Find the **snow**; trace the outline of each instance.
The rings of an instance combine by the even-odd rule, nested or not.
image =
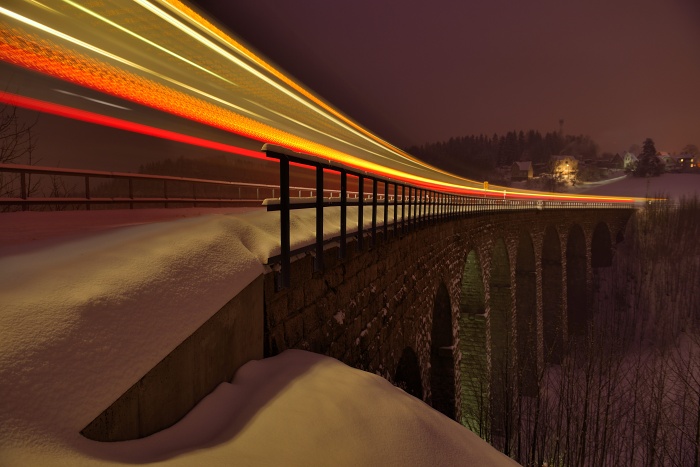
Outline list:
[[[638,197],[653,197],[662,196],[676,201],[682,197],[692,197],[694,194],[700,196],[700,175],[696,174],[683,174],[667,173],[657,177],[634,177],[630,176],[613,179],[607,183],[597,183],[592,188],[583,190],[581,192],[588,195],[627,196]]]
[[[121,443],[97,443],[83,438],[78,432],[249,283],[265,271],[266,258],[279,252],[279,214],[259,209],[174,209],[43,213],[25,212],[0,214],[0,372],[0,465],[111,465],[116,463],[164,461],[169,465],[214,465],[235,462],[241,465],[436,465],[516,465],[470,432],[376,376],[350,368],[330,358],[296,351],[243,366],[232,383],[223,383],[176,426],[146,439]],[[310,243],[315,236],[314,210],[292,212],[292,249]],[[327,239],[337,234],[339,208],[324,209],[324,223]],[[348,231],[356,229],[357,207],[348,209]],[[371,207],[364,212],[365,227],[371,226]]]

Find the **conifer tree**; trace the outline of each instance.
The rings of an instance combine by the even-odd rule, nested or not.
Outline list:
[[[656,154],[657,153],[654,142],[651,138],[647,138],[643,144],[642,150],[638,159],[637,166],[633,172],[634,176],[642,177],[647,176],[659,176],[663,171],[663,164]]]

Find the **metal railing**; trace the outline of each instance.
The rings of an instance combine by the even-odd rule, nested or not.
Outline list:
[[[30,205],[84,205],[87,211],[94,204],[114,205],[127,203],[132,210],[136,204],[161,203],[166,207],[174,204],[211,205],[263,205],[270,211],[280,211],[280,235],[281,253],[268,259],[268,265],[279,264],[278,288],[288,287],[290,280],[291,256],[310,251],[314,252],[314,269],[322,272],[324,265],[324,248],[327,243],[338,242],[340,260],[347,258],[348,235],[353,233],[357,250],[363,249],[366,235],[372,248],[376,247],[380,232],[383,239],[398,238],[424,226],[462,217],[494,212],[549,209],[634,208],[634,203],[618,203],[511,199],[504,191],[502,199],[500,192],[471,196],[438,191],[413,184],[386,178],[309,155],[293,152],[285,148],[265,144],[262,149],[268,157],[279,160],[279,185],[260,184],[143,174],[57,168],[12,164],[0,164],[0,173],[18,174],[19,182],[19,196],[0,196],[0,205],[17,205],[26,211]],[[84,189],[81,195],[61,196],[32,196],[29,179],[32,174],[55,176],[78,177],[83,180]],[[314,244],[291,250],[290,239],[290,211],[299,209],[316,209],[316,238]],[[96,179],[127,180],[129,192],[124,196],[92,196],[90,181]],[[315,169],[315,188],[290,186],[290,163]],[[338,236],[324,240],[323,209],[332,206],[340,207],[340,231]],[[148,181],[162,183],[159,196],[136,196],[134,188],[135,181]],[[237,196],[198,197],[198,187],[231,187],[237,192]],[[324,188],[324,170],[340,174],[339,188]],[[350,233],[347,228],[347,210],[349,206],[357,206],[357,229]],[[187,195],[172,196],[168,189],[175,184],[188,185]],[[364,228],[365,207],[371,208],[371,227]],[[348,177],[355,177],[357,184],[357,191],[348,190]],[[255,193],[254,197],[243,197],[243,190]],[[383,211],[381,223],[377,216],[380,205]],[[366,192],[366,183],[371,183],[371,190]]]
[[[347,209],[349,205],[357,206],[357,229],[354,236],[357,250],[363,249],[365,233],[369,238],[371,248],[377,247],[378,238],[377,212],[380,204],[383,208],[382,236],[384,240],[400,237],[424,226],[463,217],[492,212],[551,209],[634,208],[633,203],[616,203],[592,202],[507,199],[505,191],[500,199],[500,193],[494,192],[490,196],[470,196],[438,191],[408,183],[389,179],[312,156],[294,152],[282,147],[265,144],[262,149],[268,157],[280,160],[280,199],[266,201],[267,211],[280,211],[280,235],[281,253],[268,259],[268,264],[280,263],[277,288],[289,287],[290,281],[291,256],[314,250],[314,270],[320,272],[324,269],[324,245],[333,242],[338,242],[338,255],[341,260],[346,258],[348,238],[347,223]],[[316,231],[314,244],[292,250],[290,246],[290,213],[293,209],[316,209]],[[316,173],[315,198],[292,202],[289,171],[290,163],[314,168]],[[340,234],[332,239],[324,240],[323,209],[332,206],[340,206]],[[338,173],[340,177],[339,198],[324,198],[324,170]],[[356,177],[358,189],[354,198],[347,189],[348,176]],[[366,204],[371,205],[371,226],[368,230],[364,228],[364,208]],[[364,195],[365,182],[371,182],[371,194]],[[388,219],[389,207],[393,207],[392,220]],[[380,184],[383,192],[379,192]]]
[[[135,204],[161,203],[166,207],[175,204],[186,203],[212,205],[233,205],[256,204],[269,197],[274,198],[278,192],[278,185],[259,184],[181,177],[89,170],[60,168],[13,164],[0,164],[0,175],[3,173],[18,174],[19,190],[14,190],[15,196],[0,196],[0,205],[19,205],[23,211],[32,205],[84,205],[87,210],[94,204],[129,204],[129,208],[133,209]],[[30,175],[46,175],[54,177],[79,177],[82,181],[82,191],[77,195],[74,190],[61,196],[34,196],[30,187]],[[91,191],[91,183],[92,179],[126,180],[129,186],[123,196],[95,196]],[[135,196],[134,181],[148,181],[161,183],[158,196]],[[211,197],[206,195],[206,187],[222,187],[235,190],[236,195]],[[291,187],[299,192],[299,196],[308,191],[306,187]],[[189,187],[184,194],[182,187]],[[175,190],[178,195],[172,195]]]

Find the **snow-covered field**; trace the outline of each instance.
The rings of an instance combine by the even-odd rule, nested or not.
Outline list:
[[[0,465],[97,465],[159,461],[180,465],[516,465],[466,429],[394,387],[380,377],[346,367],[335,360],[303,352],[291,352],[243,367],[231,384],[223,384],[175,427],[143,440],[120,443],[99,443],[83,439],[79,431],[246,285],[264,271],[265,260],[279,251],[279,215],[261,210],[146,210],[43,213],[0,213],[0,351]],[[292,248],[311,242],[315,226],[313,212],[292,213]],[[325,228],[329,237],[339,230],[338,208],[325,210]],[[348,209],[348,230],[356,229],[356,207]],[[371,210],[367,209],[364,222],[369,226]]]
[[[700,196],[700,174],[683,174],[667,173],[657,177],[636,177],[628,176],[607,181],[588,185],[581,193],[592,195],[647,197],[654,197],[661,196],[676,200],[684,196],[691,197],[695,194]]]

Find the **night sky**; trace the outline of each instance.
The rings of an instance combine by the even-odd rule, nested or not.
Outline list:
[[[218,22],[336,107],[387,140],[402,147],[471,134],[537,129],[543,132],[557,130],[563,117],[565,134],[588,134],[606,151],[619,152],[652,137],[658,150],[673,152],[690,143],[700,144],[700,2],[696,0],[472,0],[468,1],[370,0],[335,1],[321,0],[246,0],[231,2],[200,0],[193,2]]]

